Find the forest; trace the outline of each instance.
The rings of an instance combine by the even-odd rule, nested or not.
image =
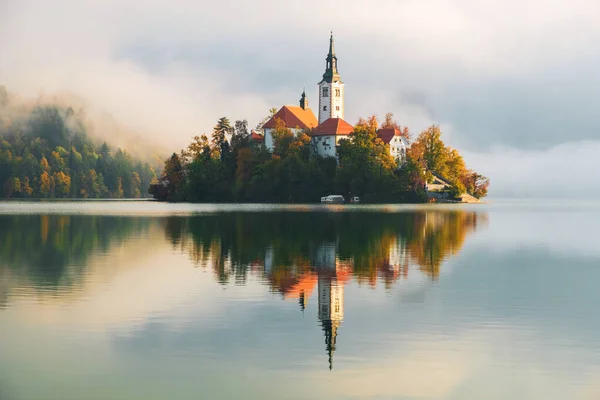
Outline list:
[[[359,196],[363,202],[427,202],[425,183],[431,181],[436,174],[453,185],[449,195],[454,199],[467,192],[479,199],[487,194],[489,179],[467,168],[460,152],[445,145],[441,138],[442,134],[438,126],[432,126],[419,134],[407,150],[406,160],[396,160],[390,155],[388,147],[377,135],[379,125],[376,116],[358,121],[348,139],[341,140],[338,150],[338,159],[318,156],[312,146],[310,130],[294,135],[282,121],[277,121],[273,134],[274,150],[270,153],[262,142],[253,140],[246,121],[236,121],[232,126],[227,117],[220,118],[214,128],[210,140],[207,135],[196,136],[191,144],[179,153],[174,153],[166,160],[159,182],[150,186],[150,193],[158,200],[176,202],[247,202],[302,203],[319,201],[321,197],[330,194],[341,194],[345,196]],[[409,141],[410,131],[393,120],[393,115],[388,113],[381,128],[397,127]]]
[[[28,107],[21,104],[11,104],[11,100],[4,86],[0,86],[0,195],[5,198],[134,198],[147,197],[150,183],[157,178],[155,170],[149,163],[140,161],[121,148],[113,149],[105,142],[97,142],[89,136],[83,118],[84,111],[58,105],[36,104]]]

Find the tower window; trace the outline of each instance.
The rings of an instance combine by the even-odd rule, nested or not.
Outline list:
[[[336,89],[335,92],[336,97],[340,97],[340,89]]]
[[[327,105],[323,106],[323,111],[327,111],[327,106],[325,106]]]
[[[327,87],[323,87],[322,90],[322,96],[324,97],[328,97],[329,95],[328,89]]]
[[[340,111],[340,107],[338,106],[336,106],[336,111]]]

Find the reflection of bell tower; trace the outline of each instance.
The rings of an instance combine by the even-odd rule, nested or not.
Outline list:
[[[332,369],[332,360],[336,347],[337,330],[343,318],[344,313],[343,309],[344,295],[343,284],[337,281],[335,277],[326,272],[319,274],[318,283],[318,297],[319,319],[325,334],[325,339],[326,347],[329,357],[329,368]]]

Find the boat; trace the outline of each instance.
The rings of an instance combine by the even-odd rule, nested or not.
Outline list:
[[[339,195],[328,195],[330,196],[323,197],[321,198],[321,202],[324,203],[345,203],[345,200],[343,196]]]
[[[358,196],[355,196],[351,197],[349,202],[352,203],[358,203],[360,202],[360,198]]]

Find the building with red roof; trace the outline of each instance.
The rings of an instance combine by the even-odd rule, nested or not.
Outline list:
[[[319,156],[326,157],[336,157],[337,153],[337,146],[339,145],[339,141],[348,137],[353,131],[353,126],[347,122],[340,118],[329,118],[314,129],[312,137],[312,141],[316,152]]]
[[[259,144],[264,143],[264,136],[260,134],[259,135],[256,131],[252,130],[251,133],[251,141],[254,143]]]
[[[395,160],[401,165],[405,162],[406,158],[406,151],[408,147],[408,143],[406,139],[401,133],[399,129],[395,128],[382,128],[377,131],[378,136],[382,139],[383,142],[389,145],[389,149],[390,153]]]
[[[271,117],[263,126],[265,144],[268,150],[273,152],[274,146],[272,132],[276,127],[278,121],[281,120],[285,127],[289,129],[296,135],[303,131],[309,131],[312,129],[317,127],[318,123],[314,113],[308,106],[308,101],[305,92],[303,92],[300,102],[300,106],[284,106]]]

